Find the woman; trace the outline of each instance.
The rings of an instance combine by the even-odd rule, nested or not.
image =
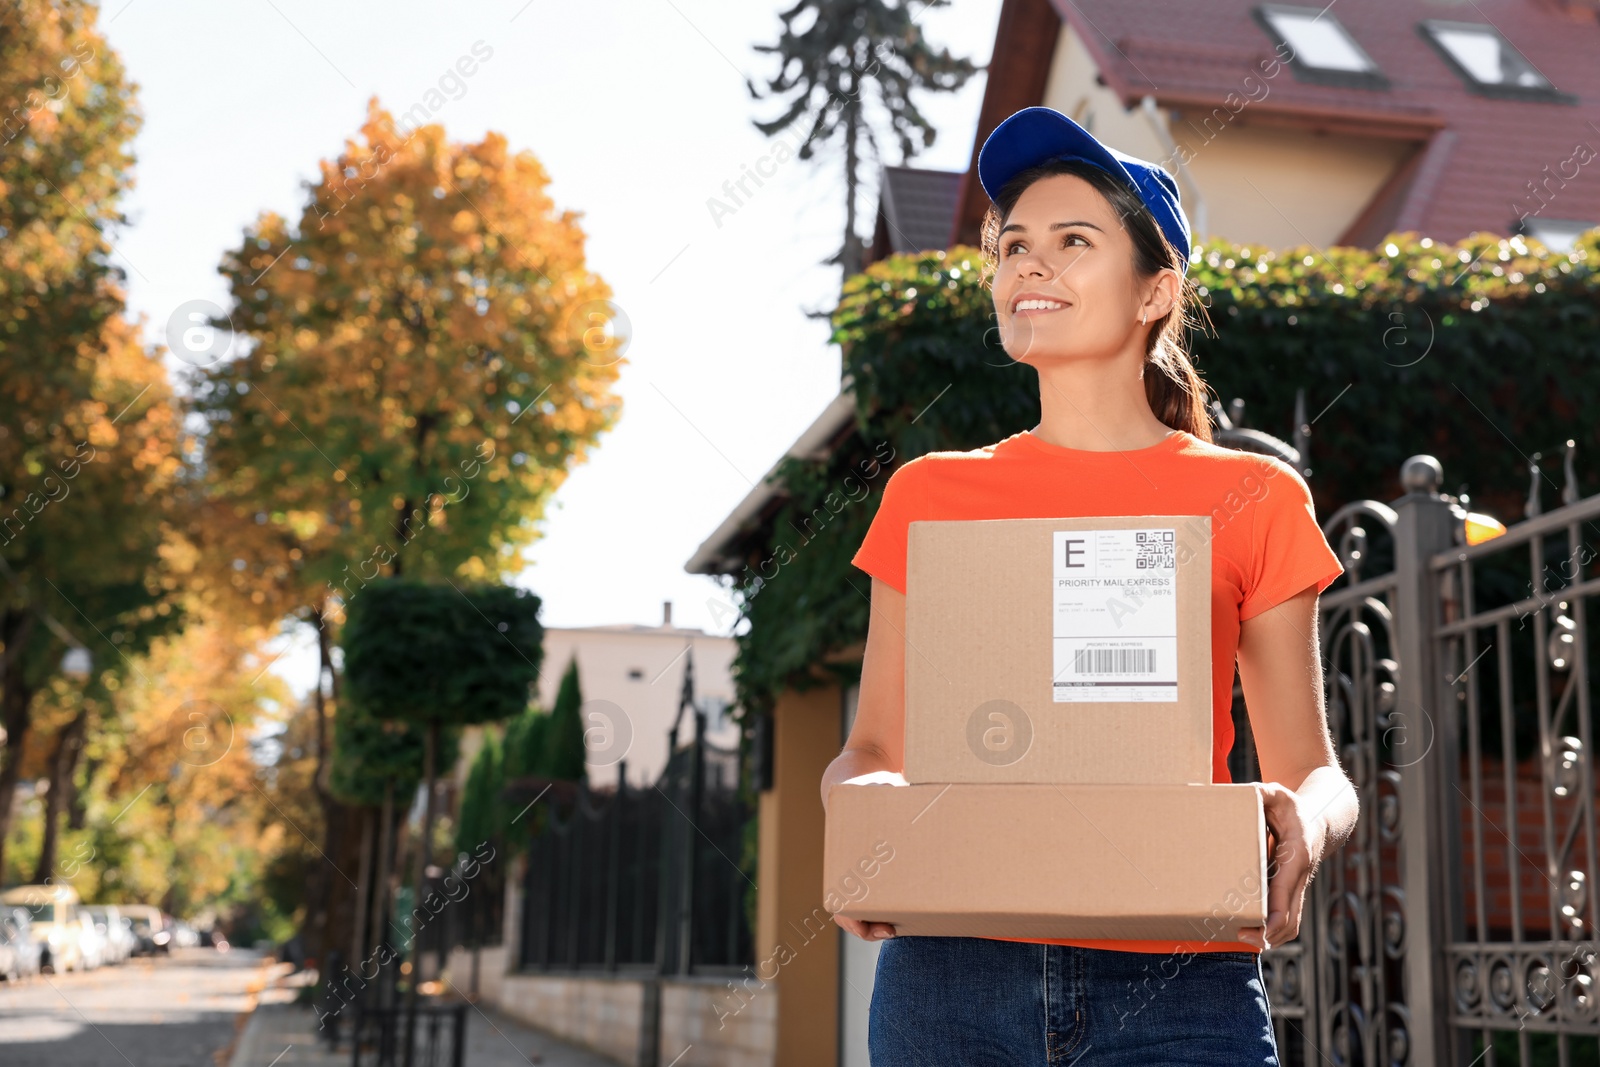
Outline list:
[[[1212,444],[1204,386],[1184,351],[1190,231],[1172,177],[1159,166],[1113,151],[1056,110],[1029,107],[999,125],[980,151],[979,178],[993,201],[982,230],[1002,344],[1012,358],[1036,368],[1040,389],[1040,425],[982,449],[927,454],[897,468],[854,563],[872,576],[872,608],[856,716],[846,747],[823,774],[823,802],[835,782],[903,782],[905,529],[911,520],[1145,514],[1212,516],[1213,782],[1228,782],[1233,668],[1237,657],[1259,760],[1271,853],[1267,922],[1244,943],[895,936],[890,924],[837,918],[846,931],[882,943],[870,1011],[869,1040],[873,1065],[1027,1065],[1278,1064],[1258,952],[1297,936],[1308,882],[1321,860],[1348,838],[1357,817],[1357,798],[1326,731],[1315,599],[1343,570],[1316,523],[1309,492],[1298,472],[1280,460]]]

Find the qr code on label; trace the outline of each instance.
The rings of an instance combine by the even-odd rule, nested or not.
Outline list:
[[[1137,550],[1136,569],[1156,569],[1171,570],[1175,569],[1175,549],[1174,530],[1147,530],[1135,532],[1135,542]]]

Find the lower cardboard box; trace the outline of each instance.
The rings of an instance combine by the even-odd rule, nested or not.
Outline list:
[[[866,921],[893,923],[899,935],[979,936],[1032,938],[1239,941],[1240,929],[1263,926],[1266,915],[1266,845],[1261,796],[1251,784],[1157,785],[974,783],[901,785],[839,783],[829,791],[825,833],[824,905],[831,913]]]

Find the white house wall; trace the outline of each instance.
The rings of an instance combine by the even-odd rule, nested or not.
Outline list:
[[[626,756],[628,783],[636,788],[653,784],[666,764],[669,731],[678,712],[687,649],[693,649],[695,698],[704,706],[732,708],[734,697],[731,665],[735,652],[735,639],[707,634],[699,630],[668,627],[547,628],[544,641],[545,657],[537,690],[541,707],[553,707],[561,678],[571,657],[577,657],[586,729],[606,729],[609,725],[599,716],[616,717],[613,708],[620,709],[632,739],[607,750],[604,742],[590,745],[588,775],[592,788],[611,786],[617,781],[617,756]],[[726,712],[716,722],[708,721],[708,740],[725,748],[738,745],[738,727]],[[679,743],[693,736],[692,714],[686,712]]]

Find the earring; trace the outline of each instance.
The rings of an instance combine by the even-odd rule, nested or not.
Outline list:
[[[1143,325],[1146,323],[1146,314],[1141,312],[1140,324]]]

